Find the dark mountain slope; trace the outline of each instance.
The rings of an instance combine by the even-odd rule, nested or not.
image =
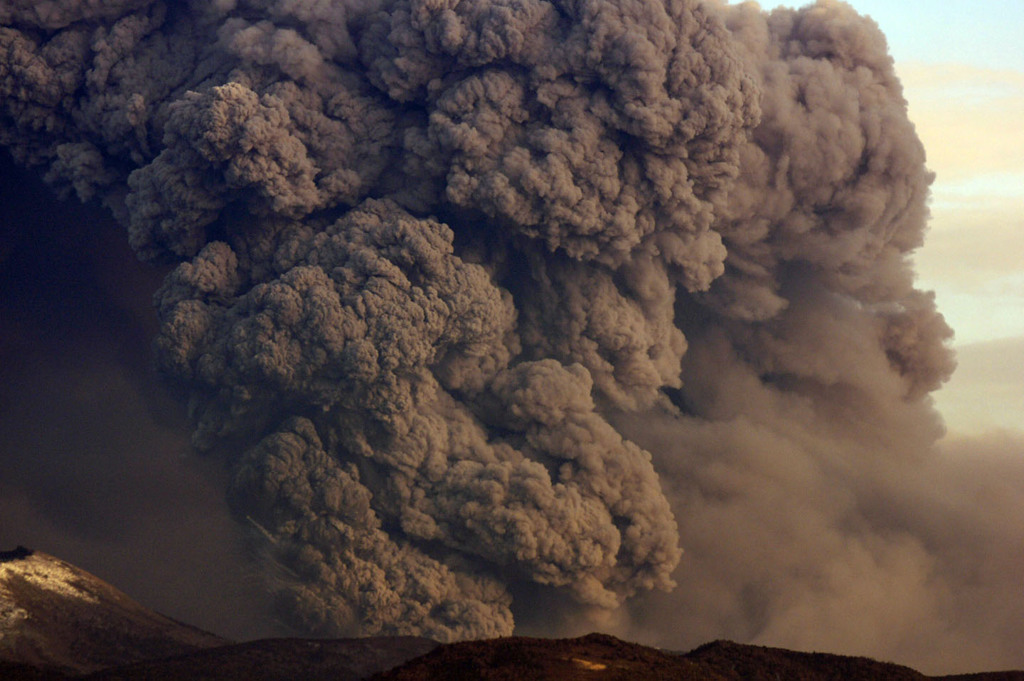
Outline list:
[[[151,611],[88,572],[46,554],[18,550],[0,552],[0,681],[175,681],[186,678],[195,681],[357,681],[371,677],[376,681],[514,681],[518,680],[599,681],[643,679],[665,681],[922,681],[930,678],[945,681],[1024,681],[1024,672],[998,672],[929,678],[907,667],[859,657],[804,652],[716,641],[684,654],[664,652],[597,633],[574,639],[499,638],[440,645],[428,639],[409,637],[319,640],[271,639],[235,644]]]
[[[940,676],[931,678],[940,681],[1024,681],[1024,671],[1002,671],[1000,672],[972,673],[968,674],[960,674]]]
[[[673,654],[622,641],[606,635],[592,634],[581,638],[558,640],[511,638],[466,642],[442,646],[429,654],[374,677],[374,681],[510,681],[529,680],[604,681],[638,679],[685,681],[719,680],[738,681],[922,681],[935,678],[945,681],[1024,681],[1024,672],[1000,672],[954,677],[928,677],[908,667],[864,658],[821,653],[809,653],[720,641],[709,643],[685,654]]]
[[[479,641],[469,641],[445,645],[400,667],[373,677],[374,681],[508,681],[550,679],[563,681],[648,679],[656,681],[723,681],[728,678],[707,667],[681,656],[630,643],[603,634],[592,634],[576,639],[543,639],[516,637]]]
[[[31,665],[0,660],[0,678],[4,681],[65,681],[71,677],[67,674],[52,668],[43,668]]]
[[[304,681],[354,681],[367,678],[373,674],[396,666],[430,651],[440,645],[432,640],[414,637],[378,637],[358,639],[312,640],[304,639],[270,639],[231,645],[158,661],[144,662],[98,672],[84,677],[89,681],[176,681],[182,679],[193,681],[235,680],[242,681],[283,681],[297,679]]]
[[[144,607],[120,591],[87,572],[47,554],[38,552],[5,552],[0,564],[0,662],[82,673],[148,659],[163,658],[226,644],[225,639],[166,617]]]
[[[794,681],[923,681],[928,677],[910,668],[890,663],[879,662],[868,658],[819,653],[799,652],[776,648],[739,644],[728,641],[716,641],[699,647],[683,656],[704,667],[712,669],[729,679],[749,681],[775,681],[779,679]]]

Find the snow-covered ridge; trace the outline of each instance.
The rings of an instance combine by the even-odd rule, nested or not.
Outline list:
[[[89,572],[44,553],[19,548],[14,551],[0,551],[0,661],[57,669],[73,673],[82,673],[142,660],[166,657],[224,644],[224,639],[174,620],[151,610]]]
[[[67,598],[80,599],[93,603],[99,603],[99,596],[82,577],[81,571],[62,561],[42,554],[33,554],[20,559],[0,562],[0,622],[2,622],[4,605],[17,600],[11,582],[19,579],[24,580],[36,587]]]

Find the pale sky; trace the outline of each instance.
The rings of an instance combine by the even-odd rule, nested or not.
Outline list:
[[[1020,0],[855,0],[849,4],[876,20],[886,35],[910,106],[910,113],[927,150],[929,166],[938,174],[933,188],[931,228],[924,247],[915,258],[922,287],[936,290],[939,308],[955,330],[959,367],[951,382],[935,396],[951,433],[975,433],[995,428],[1024,429],[1024,49],[1024,3]]]
[[[937,173],[931,200],[932,219],[925,246],[915,255],[920,287],[936,291],[938,307],[955,330],[959,367],[953,379],[934,396],[952,434],[975,434],[997,428],[1024,430],[1024,45],[1024,0],[850,0],[849,5],[874,19],[886,35],[910,108],[910,115],[925,146],[930,168]],[[764,10],[778,5],[801,6],[807,2],[762,2]]]

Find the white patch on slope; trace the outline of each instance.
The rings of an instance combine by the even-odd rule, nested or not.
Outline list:
[[[83,581],[83,575],[64,562],[39,556],[31,556],[23,559],[0,563],[0,602],[4,608],[14,607],[17,611],[17,606],[8,606],[14,602],[14,596],[8,584],[12,577],[20,577],[37,587],[68,598],[83,600],[92,603],[99,603],[99,598]]]

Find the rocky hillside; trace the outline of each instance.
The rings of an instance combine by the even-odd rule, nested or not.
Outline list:
[[[300,679],[304,681],[354,681],[368,678],[375,673],[392,668],[408,660],[424,655],[438,646],[438,642],[416,637],[378,637],[359,639],[317,640],[299,639],[270,639],[226,646],[163,660],[144,662],[94,673],[86,677],[89,681],[179,681],[183,679],[197,680],[280,681]]]
[[[149,610],[102,580],[53,556],[21,549],[0,553],[0,680],[9,681],[172,681],[180,680],[303,681],[460,681],[517,680],[600,681],[641,679],[663,681],[916,681],[938,678],[948,681],[1024,681],[1024,672],[1002,672],[929,678],[907,667],[865,658],[802,652],[716,641],[684,654],[661,651],[597,633],[574,639],[503,638],[442,645],[424,638],[402,637],[327,640],[277,639],[233,643]]]
[[[820,653],[808,653],[721,641],[706,644],[686,654],[673,654],[622,641],[608,635],[592,634],[581,638],[557,640],[518,637],[458,643],[439,647],[431,653],[373,677],[375,681],[515,681],[520,680],[601,681],[645,679],[667,681],[919,681],[937,678],[947,681],[1024,681],[1024,672],[1009,672],[950,677],[928,677],[908,667],[864,658]]]
[[[122,592],[89,573],[47,554],[22,549],[0,553],[0,663],[73,673],[83,673],[138,661],[184,654],[229,643],[225,639],[161,615],[140,605]]]

